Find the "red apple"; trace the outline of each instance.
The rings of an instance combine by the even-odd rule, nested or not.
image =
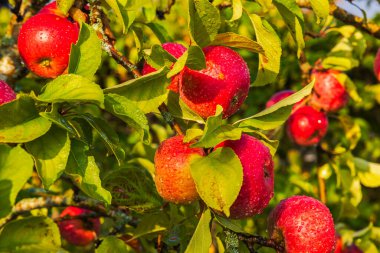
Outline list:
[[[295,93],[291,90],[284,90],[279,92],[278,92],[273,95],[267,102],[266,104],[266,108],[267,108],[273,105],[289,96]]]
[[[248,67],[246,63],[240,55],[231,49],[223,46],[210,46],[203,49],[206,59],[206,68],[200,71],[190,69],[186,67],[182,70],[180,76],[179,93],[182,100],[194,111],[204,118],[206,118],[215,114],[217,105],[223,106],[223,115],[225,119],[237,111],[248,95],[250,83],[250,75]]]
[[[176,43],[169,42],[167,43],[162,44],[163,49],[165,50],[176,58],[178,59],[187,49],[183,45]],[[167,89],[169,89],[177,93],[178,93],[178,87],[179,75],[174,75],[176,76],[172,77],[171,82]],[[153,72],[157,70],[145,62],[142,71],[142,75],[145,75]]]
[[[51,14],[39,14],[32,17],[25,22],[21,28],[18,40],[18,48],[21,56],[29,70],[41,77],[46,78],[55,78],[64,72],[68,65],[71,45],[77,41],[79,32],[79,25],[70,21],[66,18]]]
[[[302,106],[293,113],[289,118],[287,122],[287,131],[290,138],[296,143],[301,146],[309,146],[313,145],[318,144],[325,135],[327,131],[328,127],[328,119],[326,115],[322,112],[317,111],[313,107],[309,106]]]
[[[74,245],[83,246],[87,245],[93,242],[97,237],[100,231],[100,222],[99,218],[87,218],[80,217],[76,218],[58,221],[58,225],[59,229],[62,236],[65,240]],[[71,206],[65,209],[60,215],[60,217],[65,217],[69,216],[72,217],[89,214],[93,213],[89,210],[77,207]]]
[[[44,6],[38,13],[39,14],[52,14],[63,17],[67,17],[66,16],[57,6],[56,0]]]
[[[375,59],[374,64],[374,72],[376,77],[380,82],[380,49],[378,49]]]
[[[349,96],[344,85],[341,84],[337,78],[340,73],[339,71],[331,70],[326,70],[322,71],[313,71],[312,75],[315,79],[315,83],[313,92],[311,97],[310,104],[327,112],[335,112],[339,110],[345,106],[349,100]]]
[[[342,249],[343,245],[342,237],[338,234],[336,234],[336,244],[334,253],[342,253]]]
[[[351,245],[345,248],[342,252],[343,253],[362,253],[364,252],[355,245],[356,244],[351,244]]]
[[[191,143],[183,143],[183,136],[175,136],[164,141],[160,144],[156,152],[154,160],[155,164],[155,182],[157,190],[161,197],[167,201],[179,204],[185,204],[190,203],[198,198],[198,194],[196,188],[195,183],[191,175],[190,168],[190,160],[196,156],[204,156],[205,154],[202,148],[190,148]]]
[[[11,101],[16,99],[16,94],[13,90],[5,81],[1,80],[0,81],[0,105],[1,105],[5,103],[11,102]]]
[[[243,167],[243,183],[241,189],[237,198],[230,209],[230,217],[236,219],[246,218],[262,212],[265,207],[266,207],[273,196],[274,186],[273,161],[269,150],[262,142],[255,138],[246,134],[243,134],[240,140],[229,140],[217,145],[215,148],[226,147],[232,148],[233,150],[239,158]]]
[[[306,196],[293,196],[280,202],[271,213],[268,218],[268,229],[271,239],[272,239],[279,243],[284,242],[285,246],[285,251],[288,253],[330,253],[334,250],[336,241],[334,223],[332,216],[328,208],[321,202],[313,198]]]

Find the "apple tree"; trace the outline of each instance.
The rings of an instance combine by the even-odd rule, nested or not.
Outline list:
[[[112,0],[4,0],[0,5],[0,252],[184,252],[188,253],[227,252],[267,252],[312,253],[355,252],[376,253],[380,247],[380,124],[380,56],[377,52],[380,36],[380,15],[371,18],[351,0],[346,1],[363,12],[360,18],[341,8],[332,0]]]

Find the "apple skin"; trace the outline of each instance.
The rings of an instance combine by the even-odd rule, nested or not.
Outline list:
[[[187,49],[186,47],[180,44],[171,42],[167,42],[162,44],[162,48],[172,55],[177,59],[183,55],[183,54]],[[171,82],[169,86],[168,85],[168,89],[178,93],[179,87],[178,89],[179,83],[179,77],[180,76],[176,75],[171,78]],[[145,75],[153,72],[157,70],[145,62],[142,71],[142,75]]]
[[[58,222],[58,226],[62,237],[71,244],[79,246],[85,246],[93,242],[97,237],[100,232],[100,222],[99,218],[89,218],[85,220],[82,217],[77,219],[73,219],[63,220]],[[78,207],[70,206],[65,209],[60,215],[60,217],[71,216],[77,216],[92,213],[92,211]]]
[[[190,148],[191,143],[183,143],[183,136],[177,135],[179,136],[172,137],[162,142],[157,149],[154,160],[155,164],[155,184],[158,192],[164,200],[178,204],[187,204],[192,202],[199,197],[195,184],[190,171],[190,162],[193,157],[205,155],[203,148]]]
[[[266,108],[270,107],[275,104],[289,96],[295,93],[294,91],[290,90],[284,90],[276,93],[268,100],[266,104]]]
[[[44,78],[55,78],[64,72],[68,65],[71,47],[72,44],[76,43],[79,33],[79,25],[70,21],[66,18],[51,14],[39,14],[32,17],[25,22],[21,28],[18,40],[18,47],[20,54],[28,69],[37,75]]]
[[[16,99],[16,94],[13,90],[5,81],[1,80],[0,81],[0,105],[10,102]]]
[[[327,131],[328,127],[328,119],[325,113],[317,111],[313,107],[309,106],[302,106],[295,111],[289,118],[287,122],[287,132],[289,137],[297,144],[301,146],[309,146],[318,144],[325,135]]]
[[[215,149],[223,147],[228,147],[232,149],[239,158],[243,167],[243,183],[241,189],[237,198],[230,209],[230,218],[237,219],[246,218],[261,213],[268,204],[274,194],[274,185],[273,160],[269,150],[261,141],[247,134],[242,134],[241,140],[228,140],[217,145]]]
[[[342,237],[338,234],[336,234],[336,244],[334,253],[342,253],[343,244]]]
[[[376,55],[374,63],[374,73],[377,79],[380,81],[380,48],[379,48]]]
[[[52,14],[63,17],[67,17],[66,16],[57,6],[56,0],[44,6],[38,13],[39,14]]]
[[[321,202],[313,198],[306,196],[293,196],[280,202],[271,213],[268,217],[268,229],[271,239],[272,239],[279,243],[284,241],[285,245],[285,251],[288,253],[330,253],[334,250],[336,242],[334,223],[333,218],[328,208]]]
[[[186,67],[180,72],[180,80],[179,91],[180,97],[188,107],[204,118],[215,115],[217,104],[223,106],[223,117],[227,118],[236,112],[240,107],[248,95],[250,84],[250,75],[248,67],[246,63],[238,53],[229,48],[221,46],[209,46],[203,49],[206,60],[206,68],[202,70],[193,70]]]
[[[310,100],[310,104],[327,112],[335,112],[343,108],[347,104],[349,100],[349,96],[344,86],[340,83],[336,77],[341,72],[333,70],[318,71],[314,70],[312,73],[312,78],[315,77],[315,83],[312,95]]]

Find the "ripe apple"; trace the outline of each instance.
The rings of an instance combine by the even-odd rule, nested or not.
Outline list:
[[[248,67],[246,63],[240,55],[231,49],[223,46],[210,46],[203,49],[206,59],[206,68],[202,70],[193,70],[186,67],[180,72],[179,87],[180,98],[194,111],[204,118],[214,115],[218,104],[223,107],[223,115],[226,119],[237,111],[248,95],[250,83],[250,75]]]
[[[42,8],[38,13],[39,14],[52,14],[63,17],[67,17],[66,16],[57,6],[57,5],[56,1],[52,1],[54,2],[49,3]]]
[[[284,90],[279,92],[278,92],[273,95],[267,102],[266,104],[266,108],[267,108],[273,105],[289,96],[295,93],[291,90]]]
[[[327,112],[335,112],[339,110],[345,106],[349,100],[349,96],[344,85],[341,84],[337,78],[340,73],[339,71],[331,70],[318,71],[314,70],[311,76],[315,78],[315,83],[313,92],[311,97],[310,104]]]
[[[343,244],[342,237],[338,234],[336,234],[336,244],[334,253],[342,253]]]
[[[185,204],[190,203],[198,198],[198,194],[196,188],[194,180],[192,178],[190,170],[190,162],[193,157],[198,156],[204,156],[205,154],[202,148],[190,148],[191,143],[183,143],[183,136],[175,136],[163,141],[159,146],[156,152],[154,160],[155,164],[155,183],[157,190],[161,197],[167,201],[179,204]]]
[[[328,119],[326,115],[322,112],[317,111],[313,107],[309,106],[302,106],[295,111],[289,118],[287,122],[287,131],[290,138],[296,143],[301,146],[310,146],[319,143],[321,139],[325,136],[328,126]]]
[[[0,81],[0,105],[4,104],[5,103],[11,102],[12,100],[16,99],[16,94],[13,90],[5,81],[1,80]]]
[[[380,82],[380,49],[378,49],[375,59],[374,64],[374,72],[376,77]]]
[[[243,167],[243,181],[241,189],[237,198],[230,209],[230,217],[234,219],[239,219],[249,217],[262,212],[265,207],[266,207],[273,196],[274,186],[273,161],[269,150],[262,142],[255,138],[246,134],[243,134],[240,140],[229,140],[219,144],[214,148],[227,147],[232,148],[233,150],[239,158]]]
[[[61,235],[65,240],[74,245],[83,246],[87,245],[93,242],[97,237],[100,231],[100,222],[99,218],[74,218],[72,219],[62,220],[58,222],[58,226],[60,230]],[[89,210],[72,206],[65,209],[60,215],[60,217],[64,217],[68,216],[73,217],[93,213]]]
[[[51,14],[38,14],[27,20],[20,29],[20,33],[18,39],[18,47],[20,54],[28,69],[37,75],[44,78],[55,78],[64,72],[68,65],[71,45],[77,41],[79,32],[79,28],[78,24],[72,22],[66,18]]]
[[[180,44],[176,43],[169,42],[167,43],[162,44],[162,48],[172,55],[177,59],[187,50],[186,47]],[[169,89],[177,93],[178,93],[178,89],[179,75],[175,75],[175,76],[171,78],[171,82],[167,89]],[[142,75],[145,75],[153,72],[157,70],[145,62],[142,71]]]
[[[321,202],[313,198],[306,196],[293,196],[280,202],[271,213],[268,218],[268,229],[271,239],[272,239],[279,243],[284,241],[285,247],[285,251],[288,253],[330,253],[334,250],[336,241],[334,223],[332,216],[328,208]]]

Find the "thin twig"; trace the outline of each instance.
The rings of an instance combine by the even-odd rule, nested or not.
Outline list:
[[[175,121],[173,116],[170,113],[165,103],[162,103],[158,108],[161,114],[165,120],[172,128],[178,135],[184,135],[184,134],[179,124]]]
[[[257,244],[262,246],[269,247],[274,249],[278,252],[285,252],[284,246],[279,244],[276,242],[274,240],[255,235],[252,235],[238,234],[238,239],[247,243],[248,244]]]
[[[356,16],[350,13],[339,7],[333,3],[330,3],[330,15],[332,15],[337,19],[347,24],[353,25],[355,27],[363,31],[376,38],[380,39],[380,26],[374,23],[370,22],[366,22],[366,19]],[[298,5],[302,8],[304,8],[311,9],[311,5],[308,3],[304,3],[298,3]]]

